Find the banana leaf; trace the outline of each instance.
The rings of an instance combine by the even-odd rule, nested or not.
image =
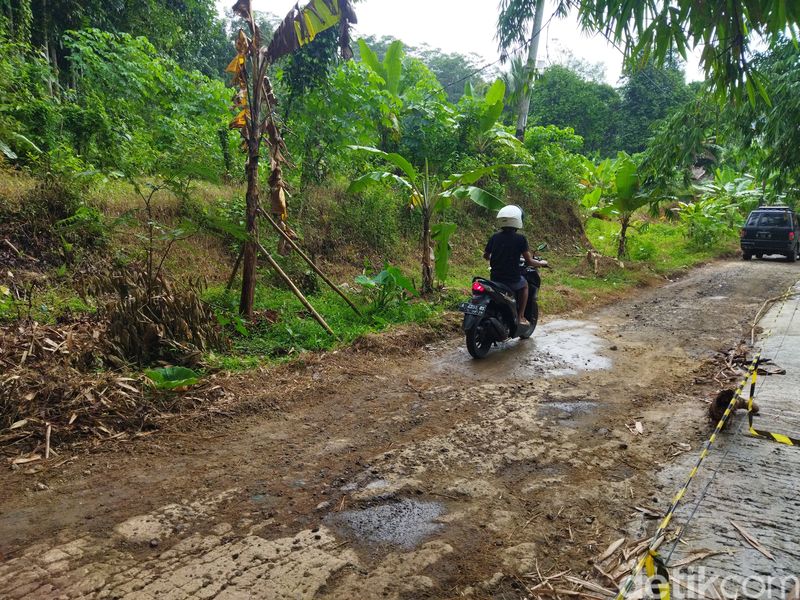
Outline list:
[[[381,182],[386,183],[394,183],[413,191],[412,185],[405,179],[392,173],[381,171],[375,171],[366,174],[352,181],[348,189],[348,193],[356,193],[362,191],[372,184]]]
[[[476,204],[490,210],[495,211],[505,206],[504,202],[492,194],[478,187],[472,186],[462,186],[452,190],[452,196],[458,199],[464,199],[468,198]]]
[[[271,64],[281,57],[291,53],[312,41],[320,33],[339,23],[342,27],[342,34],[339,41],[343,44],[343,55],[346,51],[344,47],[350,39],[346,32],[350,24],[356,23],[357,19],[350,0],[312,0],[301,9],[297,5],[291,9],[283,21],[274,32],[273,38],[266,51],[266,58]]]
[[[199,374],[192,370],[184,367],[175,366],[162,368],[146,370],[144,374],[153,384],[157,388],[163,390],[170,390],[193,385],[199,382],[200,378]]]
[[[449,270],[449,261],[452,251],[452,247],[449,242],[452,235],[458,226],[454,223],[448,222],[441,222],[433,225],[431,228],[432,237],[434,241],[434,268],[437,279],[442,282],[446,281]]]
[[[351,145],[347,147],[353,150],[368,152],[382,157],[389,162],[396,166],[404,172],[409,179],[411,183],[415,183],[418,176],[417,172],[408,160],[402,156],[396,153],[388,153],[373,147]]]

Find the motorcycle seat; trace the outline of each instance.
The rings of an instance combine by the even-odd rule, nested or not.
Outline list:
[[[494,280],[490,280],[491,284],[500,290],[505,292],[514,296],[516,295],[516,292],[514,291],[508,286],[504,284]]]

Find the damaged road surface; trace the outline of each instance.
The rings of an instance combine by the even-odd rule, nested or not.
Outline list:
[[[391,332],[352,349],[317,357],[278,373],[250,373],[236,381],[242,401],[261,402],[265,409],[246,418],[214,419],[194,431],[164,432],[130,443],[104,446],[63,465],[33,474],[5,469],[0,476],[0,595],[4,598],[277,598],[527,598],[532,580],[567,570],[577,578],[592,576],[590,560],[620,536],[645,537],[675,492],[658,473],[698,449],[708,435],[705,400],[718,390],[706,380],[718,357],[750,334],[750,324],[761,304],[800,279],[798,267],[787,262],[717,263],[603,309],[544,322],[531,340],[506,344],[481,362],[469,359],[460,337],[409,350]]]

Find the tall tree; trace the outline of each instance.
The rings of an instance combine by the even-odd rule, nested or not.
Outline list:
[[[505,55],[515,45],[523,45],[527,47],[527,58],[523,72],[523,78],[519,94],[515,135],[519,140],[523,142],[530,106],[530,89],[535,71],[540,34],[542,29],[545,4],[545,0],[537,0],[532,4],[526,0],[502,0],[498,20],[498,38],[501,54]],[[529,24],[531,29],[530,38],[526,40],[525,35]]]
[[[61,70],[64,76],[67,72],[66,50],[62,42],[65,31],[96,28],[116,33],[128,33],[134,36],[146,36],[159,51],[173,58],[184,68],[197,69],[207,75],[217,77],[224,66],[230,45],[223,22],[219,19],[214,0],[149,0],[138,2],[109,3],[98,0],[7,0],[9,4],[6,13],[17,16],[14,23],[21,23],[21,16],[31,11],[30,40],[34,47],[42,48],[53,66]]]
[[[643,67],[630,69],[625,73],[623,85],[620,90],[622,98],[619,128],[619,147],[629,153],[637,153],[646,149],[649,138],[653,135],[653,125],[668,116],[671,111],[689,101],[692,95],[684,80],[684,72],[675,61],[669,61],[662,68],[649,61]]]
[[[529,41],[527,60],[525,66],[525,79],[528,83],[528,87],[524,89],[520,96],[517,112],[518,113],[515,131],[516,137],[523,142],[530,106],[530,87],[535,73],[540,35],[542,27],[545,2],[544,0],[538,0],[535,7],[534,17],[530,42]]]
[[[605,157],[614,156],[618,148],[617,131],[621,124],[620,113],[621,99],[619,93],[612,87],[606,84],[588,81],[569,68],[561,65],[553,65],[545,70],[537,82],[532,94],[533,104],[530,114],[531,122],[540,125],[554,125],[561,128],[571,128],[584,139],[584,147],[586,151]]]

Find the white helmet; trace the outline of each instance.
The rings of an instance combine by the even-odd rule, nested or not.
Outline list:
[[[520,229],[523,227],[523,211],[519,206],[513,205],[508,205],[499,210],[497,217],[498,227],[510,227]]]

